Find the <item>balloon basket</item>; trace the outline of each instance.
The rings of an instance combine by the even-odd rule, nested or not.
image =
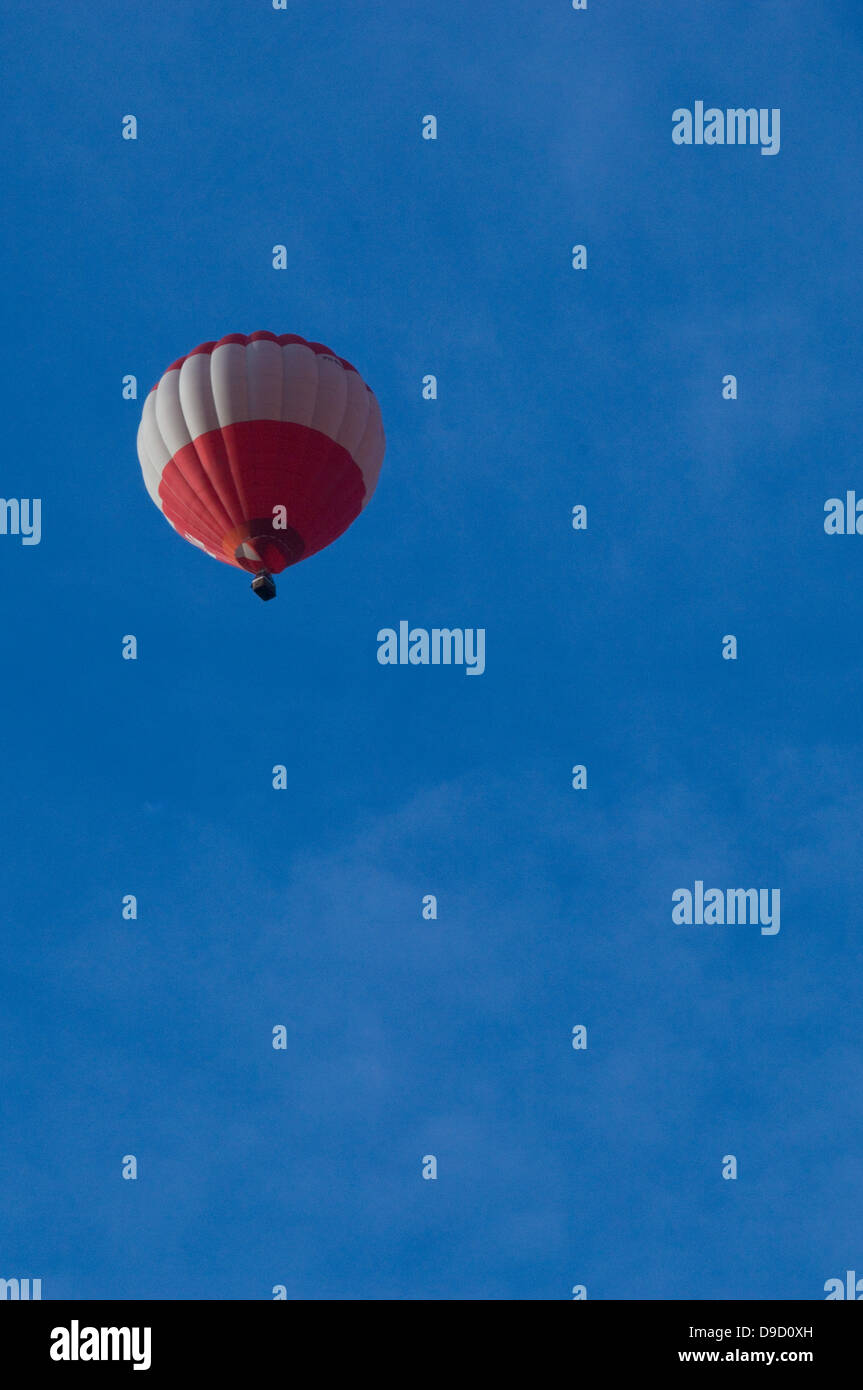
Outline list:
[[[274,580],[271,574],[264,570],[256,575],[252,582],[251,587],[258,597],[265,601],[275,598],[276,594],[276,588]]]

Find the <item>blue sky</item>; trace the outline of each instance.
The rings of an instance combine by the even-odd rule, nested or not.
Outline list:
[[[863,17],[852,3],[591,3],[356,6],[329,2],[168,4],[44,6],[3,18],[8,71],[2,256],[5,276],[3,496],[43,498],[42,544],[0,535],[0,607],[6,656],[0,765],[8,817],[0,873],[4,918],[0,1028],[0,1277],[42,1277],[45,1298],[227,1298],[400,1299],[563,1299],[581,1282],[591,1298],[813,1298],[863,1259],[859,837],[862,814],[860,538],[824,535],[824,500],[859,489],[862,133],[857,120]],[[319,339],[356,364],[380,399],[389,446],[375,500],[337,544],[281,576],[276,603],[258,603],[245,576],[183,545],[145,495],[134,444],[143,395],[168,364],[203,340],[261,328]],[[782,931],[674,926],[670,894],[696,881],[782,889]],[[671,111],[695,103],[781,108],[781,153],[672,145]],[[486,672],[379,666],[375,633],[398,623],[486,628]],[[138,895],[138,922],[120,920],[123,894]],[[588,271],[570,269],[573,243],[588,245]],[[570,789],[572,764],[588,765],[588,790]],[[438,895],[438,922],[420,918],[423,894]],[[575,503],[590,508],[586,533],[568,524]],[[724,373],[738,375],[739,400],[721,400]],[[738,636],[739,660],[720,659],[724,633]],[[141,400],[120,398],[127,372],[139,377]],[[138,637],[139,661],[120,660],[125,633]],[[138,141],[119,138],[124,114],[138,116]],[[440,121],[436,143],[419,138],[426,112]],[[420,381],[436,373],[440,399],[422,401]],[[271,789],[274,764],[288,766],[289,790]],[[289,269],[271,269],[273,244],[287,245]],[[576,1023],[588,1026],[588,1051],[569,1047]],[[438,1181],[420,1178],[426,1153],[438,1157]],[[738,1181],[720,1178],[726,1153],[737,1155]],[[126,1153],[139,1161],[137,1182],[120,1178]],[[287,1026],[288,1049],[272,1050],[273,1025]]]

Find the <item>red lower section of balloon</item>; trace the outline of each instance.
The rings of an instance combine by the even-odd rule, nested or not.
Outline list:
[[[260,420],[236,423],[204,434],[176,453],[163,470],[159,491],[165,515],[180,532],[226,562],[253,572],[263,568],[275,573],[327,546],[345,531],[361,510],[365,489],[361,471],[346,449],[319,431],[303,425],[281,421]]]

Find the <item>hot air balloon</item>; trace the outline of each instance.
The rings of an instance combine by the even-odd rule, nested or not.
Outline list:
[[[322,549],[340,536],[369,502],[376,485],[386,448],[378,400],[351,364],[321,344],[294,335],[257,332],[249,336],[233,334],[201,345],[171,365],[147,396],[137,437],[138,456],[149,495],[178,533],[216,559],[254,574],[252,588],[263,600],[276,596],[273,575]]]

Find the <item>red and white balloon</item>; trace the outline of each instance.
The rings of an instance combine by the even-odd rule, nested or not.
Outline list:
[[[378,401],[353,366],[323,345],[294,336],[259,332],[249,335],[232,335],[201,345],[170,366],[146,398],[137,440],[139,458],[149,494],[177,532],[213,557],[256,574],[278,572],[324,548],[344,532],[372,497],[384,457],[385,439]]]

